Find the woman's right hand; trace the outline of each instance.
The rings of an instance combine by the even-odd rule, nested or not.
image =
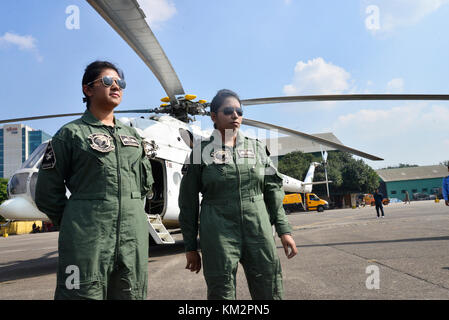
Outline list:
[[[186,254],[187,264],[185,268],[191,270],[189,271],[194,272],[198,273],[201,269],[201,258],[198,252],[199,251],[188,251],[190,252],[186,252]]]

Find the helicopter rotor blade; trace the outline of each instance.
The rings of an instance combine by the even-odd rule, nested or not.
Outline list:
[[[245,118],[242,120],[242,124],[264,129],[269,130],[276,130],[284,134],[292,136],[297,136],[328,146],[335,148],[341,151],[347,152],[361,157],[376,161],[385,160],[373,155],[351,148],[338,143],[333,142],[328,140],[311,135],[301,132],[271,124],[249,119]]]
[[[48,115],[38,116],[19,118],[14,118],[10,119],[0,120],[0,124],[16,122],[27,121],[33,120],[46,119],[62,117],[79,116],[81,116],[85,113],[67,113],[65,114],[58,114]],[[151,113],[154,111],[147,109],[137,109],[133,110],[115,110],[114,113]]]
[[[125,1],[121,0],[86,0],[112,27],[131,47],[151,70],[159,81],[170,99],[171,104],[177,105],[177,100],[175,95],[184,95],[184,90],[176,73],[166,55],[145,19],[145,15],[136,0]]]
[[[435,94],[348,94],[344,95],[318,95],[296,96],[269,97],[265,98],[243,99],[241,101],[243,105],[251,105],[270,104],[279,103],[302,102],[331,101],[340,101],[373,100],[449,100],[449,95]]]

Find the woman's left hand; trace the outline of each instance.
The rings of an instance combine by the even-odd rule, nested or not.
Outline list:
[[[281,241],[284,248],[285,253],[288,258],[289,259],[293,257],[298,253],[298,249],[297,248],[294,240],[290,234],[283,234],[285,235],[281,235]],[[290,249],[290,254],[289,251],[289,247]]]

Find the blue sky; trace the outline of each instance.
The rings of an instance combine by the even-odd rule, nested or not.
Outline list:
[[[152,0],[139,0],[146,13],[152,28],[177,73],[186,92],[210,101],[218,89],[231,88],[245,98],[308,94],[389,93],[449,93],[449,44],[447,40],[449,0],[397,0],[301,1],[297,0],[227,1],[195,0],[186,1]],[[112,61],[124,71],[128,85],[120,109],[156,107],[165,93],[151,72],[131,49],[84,0],[18,0],[0,2],[0,68],[4,76],[0,79],[1,106],[0,119],[59,113],[82,112],[85,107],[82,103],[81,80],[86,65],[97,58]],[[245,116],[251,119],[268,122],[309,133],[332,132],[346,145],[385,158],[382,162],[365,161],[373,167],[379,168],[400,163],[432,165],[449,159],[449,102],[388,101],[378,102],[299,103],[277,105],[251,106],[245,107]],[[26,121],[29,126],[53,134],[65,123],[75,118]],[[65,12],[70,5],[79,9],[79,29],[67,29],[66,21],[72,14]],[[201,126],[211,128],[210,119],[202,119]]]

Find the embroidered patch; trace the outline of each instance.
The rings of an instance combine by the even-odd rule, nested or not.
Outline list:
[[[230,163],[232,158],[231,152],[228,150],[221,150],[213,152],[213,162],[216,164],[223,164]]]
[[[254,154],[253,150],[237,150],[238,153],[240,158],[255,158],[255,154]]]
[[[134,137],[133,136],[119,135],[120,138],[124,146],[130,146],[139,147],[139,141]]]
[[[50,169],[55,167],[56,159],[52,145],[51,141],[49,141],[42,161],[41,168],[44,169]]]
[[[88,137],[91,141],[91,142],[90,146],[95,150],[105,153],[116,149],[112,141],[114,139],[106,134],[100,133],[95,133],[88,136]]]

